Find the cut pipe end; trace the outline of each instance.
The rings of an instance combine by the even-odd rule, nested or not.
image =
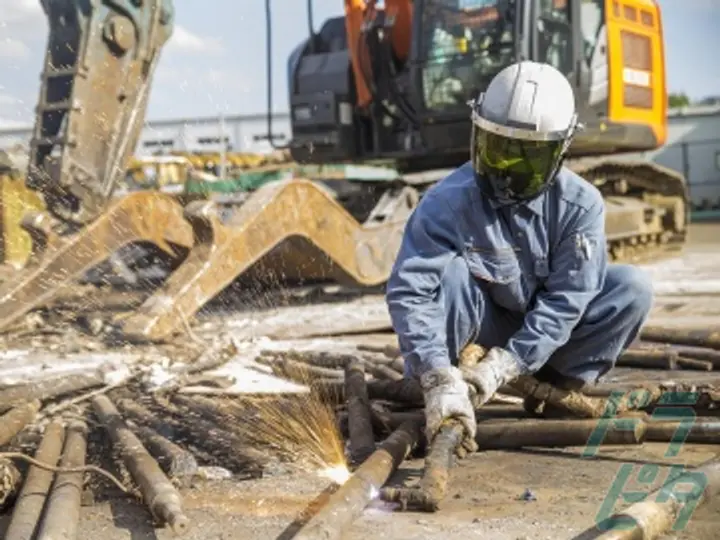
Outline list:
[[[175,535],[179,536],[185,534],[188,530],[190,525],[190,521],[188,517],[183,514],[174,514],[172,519],[168,523],[171,529]]]

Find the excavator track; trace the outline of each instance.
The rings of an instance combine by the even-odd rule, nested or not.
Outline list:
[[[686,240],[689,218],[689,194],[684,177],[675,171],[650,162],[631,161],[614,158],[585,158],[567,161],[567,166],[593,184],[602,192],[606,205],[606,231],[610,261],[635,264],[653,261],[674,256],[681,250]]]

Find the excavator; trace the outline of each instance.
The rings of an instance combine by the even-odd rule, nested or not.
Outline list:
[[[384,6],[360,0],[345,0],[345,16],[327,20],[316,33],[310,20],[311,35],[287,59],[292,138],[288,149],[304,174],[272,182],[227,203],[147,190],[114,196],[139,137],[153,74],[175,22],[171,0],[107,0],[91,3],[75,0],[42,0],[50,30],[28,166],[27,185],[41,194],[47,211],[26,213],[21,223],[32,239],[32,253],[25,267],[0,286],[0,332],[15,328],[30,310],[51,304],[63,288],[132,245],[152,246],[167,257],[170,274],[134,312],[113,318],[112,325],[125,341],[167,340],[206,304],[235,281],[282,283],[334,282],[361,288],[382,286],[388,278],[406,222],[426,188],[468,158],[470,130],[468,103],[502,67],[525,57],[558,65],[575,87],[586,129],[575,145],[569,166],[599,187],[607,199],[608,248],[614,260],[631,260],[683,244],[687,228],[687,192],[683,176],[651,164],[632,161],[621,153],[662,146],[666,136],[666,96],[660,11],[653,0],[404,0],[386,0]],[[393,174],[346,176],[347,182],[333,184],[305,172],[330,162],[392,166]],[[272,93],[270,0],[266,0],[268,35],[268,96]],[[268,138],[273,143],[271,99],[268,100]]]
[[[597,186],[606,198],[609,248],[614,259],[635,256],[645,249],[672,248],[684,243],[688,221],[686,181],[680,174],[654,164],[631,160],[622,154],[652,150],[664,145],[667,137],[667,97],[661,12],[655,0],[386,0],[381,10],[375,0],[345,0],[345,16],[331,19],[293,51],[288,63],[293,159],[303,162],[394,160],[399,169],[410,173],[458,166],[467,161],[471,128],[468,105],[499,71],[515,61],[534,60],[551,64],[565,74],[573,86],[583,130],[577,136],[566,165]]]

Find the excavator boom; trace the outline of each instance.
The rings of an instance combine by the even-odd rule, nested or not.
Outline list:
[[[68,224],[84,225],[94,220],[106,207],[134,149],[143,124],[151,80],[163,46],[170,37],[173,27],[173,6],[171,0],[108,0],[89,2],[78,0],[41,0],[49,23],[49,33],[31,147],[27,183],[30,188],[42,193],[47,208],[57,218]]]

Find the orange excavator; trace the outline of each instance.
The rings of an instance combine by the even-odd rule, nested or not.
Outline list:
[[[656,0],[386,0],[382,9],[375,0],[345,0],[345,16],[328,20],[290,55],[288,64],[293,158],[304,162],[393,160],[402,171],[415,172],[458,166],[467,160],[471,126],[467,102],[483,90],[496,73],[513,62],[528,59],[552,64],[567,76],[573,86],[583,130],[573,144],[567,164],[601,189],[608,203],[607,224],[611,253],[618,258],[660,245],[681,245],[686,237],[688,195],[684,178],[679,173],[642,161],[634,161],[622,153],[652,150],[664,145],[667,135],[667,98],[662,19]]]

